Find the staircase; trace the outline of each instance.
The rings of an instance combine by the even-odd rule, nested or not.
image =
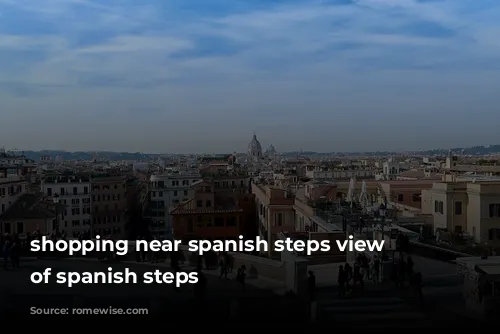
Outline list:
[[[319,322],[352,329],[399,329],[403,328],[414,329],[428,329],[432,328],[432,322],[428,320],[424,314],[404,300],[395,296],[391,296],[390,291],[367,291],[357,296],[352,296],[342,299],[336,298],[322,301],[319,303],[318,318]]]

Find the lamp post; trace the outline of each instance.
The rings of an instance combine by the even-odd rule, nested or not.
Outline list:
[[[55,230],[57,234],[59,231],[59,195],[55,194],[53,197],[53,201],[55,205],[55,215],[56,213],[55,223],[53,227],[53,230]]]

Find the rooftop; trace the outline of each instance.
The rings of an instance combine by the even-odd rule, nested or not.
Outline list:
[[[60,210],[64,208],[64,205],[47,201],[43,194],[25,194],[20,197],[7,211],[0,216],[2,220],[36,219],[53,219],[56,215],[56,209]]]

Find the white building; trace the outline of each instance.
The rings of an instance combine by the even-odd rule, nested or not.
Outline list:
[[[44,194],[57,200],[62,204],[66,205],[66,209],[58,223],[60,231],[65,231],[68,237],[77,237],[79,234],[90,230],[91,224],[91,185],[89,176],[70,174],[62,174],[60,175],[52,175],[44,177],[42,180],[41,188]]]
[[[150,177],[150,200],[149,213],[152,224],[150,228],[153,235],[159,238],[171,238],[173,234],[172,231],[172,218],[170,212],[176,205],[193,197],[193,191],[192,184],[201,179],[199,172],[194,170],[178,171],[171,170],[161,174],[155,174]]]

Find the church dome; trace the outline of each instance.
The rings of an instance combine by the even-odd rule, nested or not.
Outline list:
[[[255,158],[260,158],[262,155],[262,148],[260,143],[257,138],[255,132],[253,136],[253,137],[248,146],[248,155]]]
[[[276,150],[273,145],[271,145],[267,148],[266,153],[268,156],[272,156],[277,154]]]

